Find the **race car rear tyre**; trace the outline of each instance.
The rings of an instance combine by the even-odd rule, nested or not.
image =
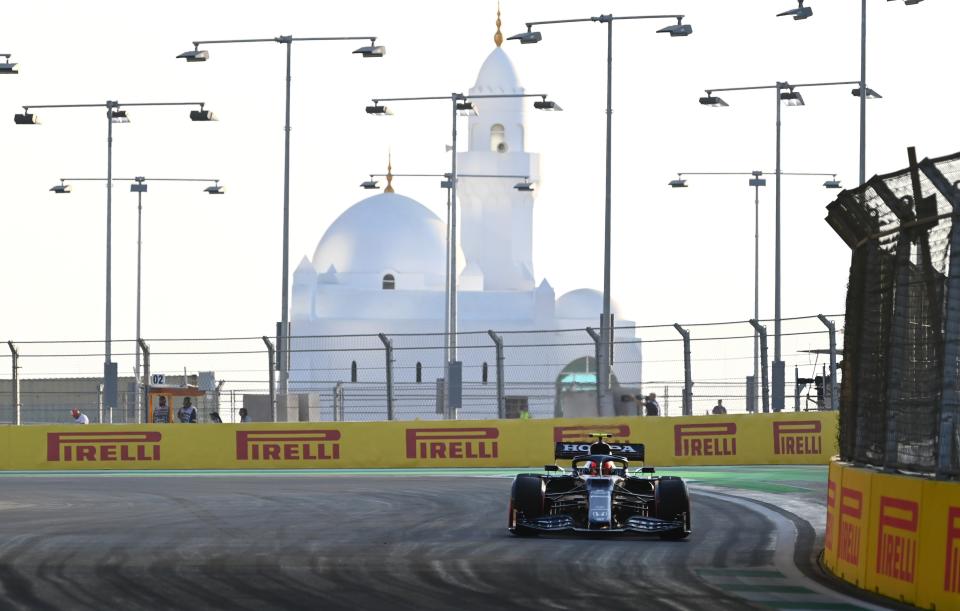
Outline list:
[[[656,489],[656,517],[663,520],[682,521],[684,525],[682,529],[662,533],[659,538],[667,540],[676,540],[686,538],[690,533],[691,522],[690,517],[690,507],[688,494],[685,482],[681,478],[671,477],[662,477],[658,483]]]
[[[545,491],[546,485],[541,476],[533,474],[520,474],[514,480],[511,492],[509,527],[510,532],[518,536],[528,536],[535,535],[537,531],[517,524],[518,513],[526,520],[534,520],[545,514]]]

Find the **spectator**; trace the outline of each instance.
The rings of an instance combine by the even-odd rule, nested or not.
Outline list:
[[[656,399],[656,393],[650,393],[646,398],[644,402],[645,412],[645,416],[660,416],[660,410],[659,405]]]
[[[156,423],[165,423],[169,421],[169,408],[167,404],[167,400],[165,396],[160,396],[158,399],[158,405],[154,411],[154,416],[153,421]]]
[[[722,399],[718,399],[717,405],[713,407],[712,412],[713,415],[722,415],[727,413],[726,409],[722,403]]]
[[[182,406],[177,412],[177,417],[180,423],[197,423],[197,412],[195,407],[191,405],[191,401],[190,397],[185,397]]]
[[[211,422],[216,423],[222,423],[222,420],[218,412],[211,412],[210,414],[210,418]]]
[[[73,409],[71,412],[75,424],[85,425],[89,424],[89,418],[78,409]]]
[[[239,411],[240,421],[242,423],[250,422],[251,421],[246,408],[242,407]]]

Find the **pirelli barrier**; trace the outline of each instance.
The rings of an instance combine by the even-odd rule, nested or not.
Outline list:
[[[825,540],[824,564],[835,575],[861,588],[928,609],[960,609],[960,483],[889,474],[832,462],[829,471],[827,521]]]
[[[649,465],[826,464],[836,452],[837,420],[835,413],[794,413],[674,418],[640,418],[464,421],[441,421],[207,424],[180,424],[0,427],[0,470],[129,469],[413,468],[418,467],[525,467],[553,463],[553,451],[556,441],[582,441],[592,432],[610,432],[615,441],[644,442]]]

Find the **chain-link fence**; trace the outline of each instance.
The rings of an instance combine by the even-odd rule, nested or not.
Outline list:
[[[844,375],[848,383],[843,386],[840,437],[842,458],[883,467],[947,475],[960,473],[957,462],[958,375],[957,342],[960,335],[960,267],[959,236],[953,232],[960,197],[956,188],[960,177],[960,154],[916,163],[912,149],[910,168],[874,178],[857,189],[843,192],[828,208],[828,222],[852,249],[844,338]]]
[[[225,421],[238,421],[241,407],[255,420],[352,420],[549,417],[587,417],[599,414],[596,370],[600,339],[594,329],[510,330],[464,331],[456,335],[456,359],[451,359],[446,336],[441,333],[292,336],[289,350],[278,358],[276,337],[148,339],[138,379],[162,375],[166,385],[190,384],[205,392],[198,402],[200,421],[208,421],[214,411]],[[702,415],[721,402],[729,413],[769,410],[771,387],[760,382],[770,365],[763,362],[760,339],[747,321],[707,323],[675,324],[616,327],[613,346],[611,387],[614,414],[642,414],[645,397],[655,393],[661,415]],[[21,424],[71,422],[70,409],[79,408],[94,422],[144,422],[146,406],[142,385],[138,392],[135,341],[114,341],[112,356],[119,363],[118,400],[114,407],[104,401],[101,341],[15,341],[0,359],[0,370],[11,374],[0,376],[0,423],[17,422],[18,405]],[[787,410],[831,409],[830,330],[814,315],[783,320],[783,353],[787,366]],[[283,398],[278,361],[287,353],[289,374],[288,397]],[[459,411],[447,411],[457,386],[460,390]],[[447,370],[450,359],[460,363],[459,377]]]

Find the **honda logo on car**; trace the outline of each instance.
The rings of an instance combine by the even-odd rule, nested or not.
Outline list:
[[[161,432],[149,431],[135,432],[69,432],[47,433],[47,462],[107,462],[160,461]]]
[[[580,454],[587,455],[591,453],[591,443],[564,443],[561,447],[563,452],[579,452]],[[634,447],[634,446],[623,444],[609,444],[610,448],[612,452],[621,452],[627,454],[639,454],[641,446]]]
[[[236,432],[236,460],[309,460],[313,461],[326,460],[336,460],[340,458],[340,431],[329,429],[301,429],[297,430],[253,430]]]
[[[473,428],[410,428],[406,430],[406,458],[411,459],[489,459],[498,457],[498,447],[499,429],[492,427],[477,427]]]
[[[773,434],[774,454],[795,455],[822,454],[821,422],[816,420],[799,421],[773,421]]]
[[[737,425],[732,422],[723,422],[725,423],[680,424],[674,425],[675,449],[675,456],[731,456],[736,455],[736,439]]]
[[[600,424],[596,425],[558,426],[554,426],[554,442],[579,441],[588,438],[591,433],[608,433],[612,435],[612,439],[628,439],[630,434],[630,427],[626,424]]]
[[[919,519],[919,502],[883,496],[880,499],[877,544],[876,571],[880,574],[910,583],[914,582],[917,557],[917,547]]]

